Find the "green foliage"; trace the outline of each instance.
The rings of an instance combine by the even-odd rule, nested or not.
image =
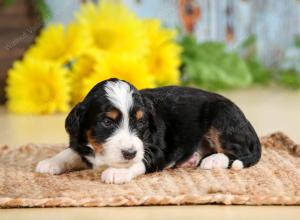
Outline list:
[[[43,21],[47,21],[51,16],[51,11],[47,4],[46,4],[45,0],[28,0],[28,3],[34,5],[34,6],[40,15]],[[3,0],[3,6],[7,7],[12,5],[13,4],[17,2],[17,0]]]
[[[44,0],[36,0],[36,7],[41,16],[43,21],[46,21],[50,19],[48,18],[50,18],[52,14],[51,15],[51,11],[47,4],[46,4]]]
[[[275,76],[279,84],[288,88],[295,89],[300,89],[300,70],[299,66],[300,60],[300,37],[299,35],[295,37],[294,42],[294,47],[287,49],[284,60],[283,61],[282,69],[275,71]]]
[[[295,46],[298,48],[300,48],[300,36],[296,36],[294,42]]]
[[[245,59],[247,66],[253,78],[253,83],[256,84],[263,85],[268,84],[271,80],[271,71],[267,68],[255,57],[250,57],[246,59]]]
[[[196,85],[209,90],[230,89],[228,88],[246,87],[252,83],[252,77],[246,62],[239,57],[235,52],[225,52],[225,44],[213,42],[199,43],[191,36],[187,36],[182,39],[180,43],[184,49],[182,56],[182,60],[183,64],[182,69],[182,78],[184,84],[192,85]]]
[[[256,39],[255,35],[250,35],[244,42],[242,42],[241,46],[244,50],[245,49],[252,47],[256,44]]]
[[[257,58],[256,47],[256,38],[254,35],[250,35],[241,45],[241,50],[244,55],[243,57],[246,63],[248,68],[252,75],[253,79],[253,83],[262,85],[265,84],[269,83],[271,79],[271,71],[263,65],[261,61]]]
[[[294,69],[282,70],[284,69],[269,69],[256,57],[256,37],[251,36],[242,43],[239,49],[243,55],[242,58],[235,52],[226,52],[224,43],[212,42],[198,43],[194,37],[187,36],[182,39],[180,43],[184,50],[182,54],[182,80],[184,85],[193,85],[210,90],[230,89],[232,88],[245,87],[254,84],[265,85],[274,80],[278,84],[288,88],[296,89],[300,89],[300,74]],[[300,37],[295,39],[295,46],[300,48]]]
[[[290,70],[286,70],[278,72],[278,80],[279,84],[289,88],[295,89],[299,89],[300,87],[300,74],[296,71],[293,69],[288,69]]]

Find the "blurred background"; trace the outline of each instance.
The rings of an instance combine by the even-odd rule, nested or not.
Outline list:
[[[261,136],[279,130],[286,133],[300,143],[299,125],[300,118],[300,1],[296,0],[226,0],[222,1],[212,0],[101,0],[97,1],[63,0],[0,0],[0,139],[1,144],[19,145],[30,142],[39,143],[67,143],[67,138],[64,128],[64,118],[72,106],[81,100],[96,83],[107,78],[116,77],[129,81],[139,88],[154,87],[173,84],[196,87],[220,93],[231,99],[240,106]]]

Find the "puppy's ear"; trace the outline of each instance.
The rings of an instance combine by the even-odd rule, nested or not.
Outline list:
[[[78,137],[80,133],[80,125],[81,127],[83,117],[85,113],[85,109],[86,109],[83,103],[79,103],[73,108],[67,117],[65,121],[65,128],[69,135],[73,137]]]
[[[153,132],[157,130],[158,120],[157,116],[156,118],[156,113],[153,103],[149,98],[145,97],[143,97],[143,101],[146,109],[146,113],[148,114],[149,124],[149,128],[151,132]]]
[[[142,97],[143,102],[146,108],[146,111],[151,113],[155,113],[154,108],[154,106],[152,100],[150,100],[150,99],[146,97]]]

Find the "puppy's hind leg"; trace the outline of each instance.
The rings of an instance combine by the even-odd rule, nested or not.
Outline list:
[[[176,166],[176,167],[181,168],[193,168],[197,167],[201,159],[201,156],[199,152],[194,152],[192,156],[186,161]]]
[[[244,135],[243,133],[233,134],[232,137],[230,137],[223,135],[220,138],[218,135],[214,135],[214,138],[209,137],[211,147],[215,152],[206,157],[201,160],[200,168],[205,169],[229,168],[237,170],[245,168],[253,165],[257,163],[260,158],[261,154],[261,149],[260,144],[258,138]],[[223,137],[222,141],[223,145],[219,144],[222,142],[218,139]],[[239,139],[233,142],[234,138]]]
[[[67,148],[53,157],[51,158],[46,159],[39,162],[36,167],[36,172],[42,173],[59,174],[69,171],[73,169],[78,169],[87,168],[86,164],[81,159],[80,155],[70,148]]]

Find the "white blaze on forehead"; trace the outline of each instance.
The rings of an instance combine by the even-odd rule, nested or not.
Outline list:
[[[108,81],[105,85],[105,89],[106,95],[108,99],[116,108],[120,110],[123,115],[123,119],[125,122],[128,121],[129,117],[129,111],[133,104],[133,99],[132,94],[133,92],[128,84],[122,81]]]
[[[127,166],[133,163],[140,162],[143,158],[144,154],[143,143],[137,135],[136,132],[130,129],[129,120],[129,113],[133,105],[133,91],[128,83],[118,80],[120,81],[110,81],[105,84],[105,88],[106,96],[113,106],[117,108],[121,112],[122,116],[122,120],[118,127],[110,137],[106,141],[103,145],[105,150],[105,154],[104,159],[106,164],[116,167],[120,167],[120,164],[116,163],[124,162],[124,158],[122,154],[122,150],[126,150],[132,148],[137,151],[135,158],[131,161],[126,164],[122,164],[122,166]]]

